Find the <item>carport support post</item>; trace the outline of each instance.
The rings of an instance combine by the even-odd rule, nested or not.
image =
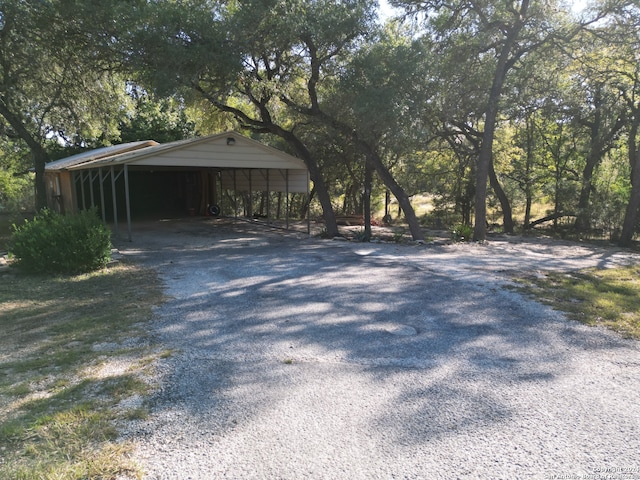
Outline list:
[[[102,220],[106,223],[105,201],[104,196],[104,190],[103,183],[104,179],[103,177],[102,168],[99,168],[98,175],[99,175],[100,193],[100,201]]]
[[[267,193],[266,191],[267,197],[266,196],[267,206],[266,204],[267,211],[267,222],[269,226],[272,222],[271,223],[270,204],[270,196],[269,169],[267,169],[266,172],[266,181]]]
[[[237,192],[237,187],[236,174],[237,170],[235,168],[233,171],[233,176],[234,196],[234,218],[237,219],[238,217],[238,213]]]
[[[81,209],[81,199],[77,196],[78,178],[79,173],[76,171],[71,171],[71,188],[72,192],[70,192],[72,197],[76,197],[74,202],[73,211],[75,212]]]
[[[249,174],[249,203],[248,205],[247,214],[250,220],[254,219],[253,218],[253,198],[252,179],[252,169],[248,170]]]
[[[117,206],[116,193],[115,178],[114,167],[112,166],[110,167],[111,181],[112,196],[113,208],[113,213],[114,225],[115,235],[119,237],[118,221]]]
[[[88,171],[89,177],[89,183],[91,202],[91,208],[95,207],[94,190],[93,186],[94,176],[91,169]]]
[[[129,185],[128,166],[126,163],[123,168],[124,172],[125,192],[126,213],[127,217],[128,241],[131,242],[132,240],[131,214],[130,211],[130,204]]]
[[[286,202],[286,228],[288,231],[289,227],[289,217],[290,213],[289,208],[289,171],[290,170],[286,169],[285,174],[285,180]]]
[[[86,210],[85,190],[84,185],[84,173],[85,172],[81,171],[79,173],[81,194],[82,198],[82,210]]]

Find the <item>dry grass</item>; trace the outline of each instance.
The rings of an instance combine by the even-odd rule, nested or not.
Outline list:
[[[627,337],[640,339],[640,265],[607,269],[588,269],[580,272],[568,273],[550,273],[542,277],[532,277],[521,280],[527,292],[556,309],[567,313],[570,317],[589,325],[601,325],[614,330]]]
[[[162,302],[158,281],[154,273],[129,266],[122,265],[91,274],[66,277],[35,276],[12,273],[0,276],[0,387],[0,479],[60,479],[140,477],[142,472],[128,457],[132,445],[117,442],[117,423],[128,418],[144,416],[144,407],[134,402],[126,409],[127,399],[146,396],[151,388],[148,373],[152,360],[163,353],[155,351],[149,343],[144,330],[144,322],[150,318],[152,305]]]

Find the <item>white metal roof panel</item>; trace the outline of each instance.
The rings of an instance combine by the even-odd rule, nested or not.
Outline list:
[[[212,168],[240,168],[244,169],[259,168],[301,170],[306,170],[306,166],[303,161],[290,155],[234,132],[225,133],[164,144],[157,144],[133,151],[116,151],[110,156],[105,155],[65,167],[70,170],[79,170],[125,164],[133,166],[183,167]],[[233,143],[229,141],[232,137]]]
[[[45,171],[53,171],[70,169],[76,167],[81,167],[82,165],[90,163],[100,159],[108,158],[125,153],[155,146],[160,144],[151,140],[147,140],[104,147],[84,152],[52,162],[47,163],[45,167]]]

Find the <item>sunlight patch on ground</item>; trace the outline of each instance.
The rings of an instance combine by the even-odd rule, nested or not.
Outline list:
[[[107,378],[120,377],[134,370],[137,365],[133,359],[113,358],[99,364],[99,365],[87,367],[84,371],[81,372],[81,377],[92,380],[103,380]]]

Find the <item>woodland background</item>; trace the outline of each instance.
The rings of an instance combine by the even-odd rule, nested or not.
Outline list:
[[[285,0],[1,0],[0,9],[0,210],[9,213],[45,206],[43,171],[47,162],[89,149],[130,141],[151,139],[164,142],[235,129],[304,159],[311,173],[314,212],[323,218],[328,236],[337,235],[336,215],[363,214],[365,219],[365,240],[371,234],[369,218],[406,223],[414,239],[424,238],[423,226],[447,227],[458,224],[473,226],[473,240],[484,240],[489,229],[510,233],[542,225],[560,231],[605,237],[630,246],[637,230],[640,199],[640,6],[637,0],[597,1],[580,7],[556,0],[391,0],[395,17],[380,18],[377,1]]]

